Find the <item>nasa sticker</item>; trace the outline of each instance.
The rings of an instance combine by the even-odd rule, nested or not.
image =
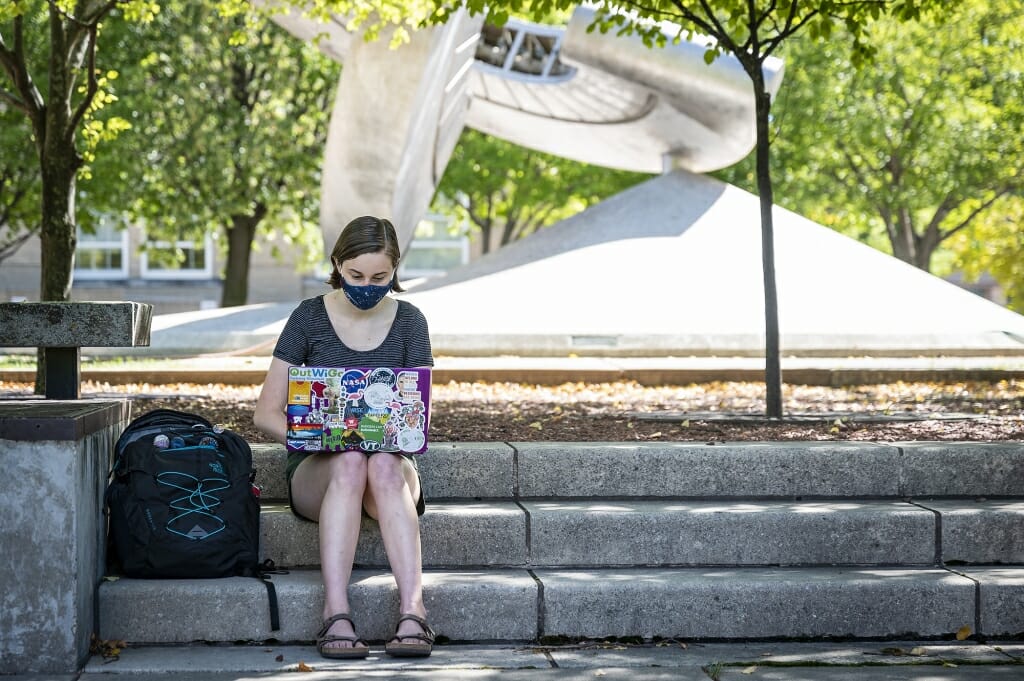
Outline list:
[[[398,445],[400,450],[404,452],[415,452],[421,449],[426,439],[422,431],[409,429],[401,431],[398,436]]]
[[[384,383],[370,383],[364,390],[363,398],[369,407],[375,409],[382,409],[387,408],[394,396],[393,389],[388,385]]]
[[[340,383],[341,387],[347,395],[349,400],[354,400],[360,397],[367,384],[366,377],[363,372],[356,370],[348,370],[341,376]]]

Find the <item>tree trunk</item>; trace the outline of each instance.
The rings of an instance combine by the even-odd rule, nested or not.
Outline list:
[[[519,210],[509,212],[511,213],[507,216],[503,226],[500,241],[500,247],[506,246],[514,240],[514,235],[519,224]]]
[[[54,157],[48,160],[44,157],[42,164],[42,185],[40,242],[41,256],[40,301],[69,301],[73,278],[74,257],[77,239],[74,213],[75,182],[79,156],[74,148],[51,150]],[[46,394],[46,365],[43,359],[44,351],[40,348],[37,353],[36,380],[34,390],[36,394]]]
[[[222,292],[221,307],[227,307],[245,305],[248,299],[248,282],[252,244],[259,224],[266,213],[266,208],[260,203],[252,215],[236,215],[231,217],[232,225],[227,229],[228,249]]]
[[[477,223],[479,228],[481,239],[481,254],[485,255],[491,252],[491,248],[492,228],[493,224],[490,218]]]
[[[771,96],[766,90],[761,66],[759,62],[751,71],[756,105],[756,173],[761,215],[762,253],[766,345],[765,350],[766,414],[769,418],[782,418],[782,378],[781,374],[777,292],[775,276],[773,224],[773,194],[769,163],[770,157],[769,117],[771,105]]]
[[[44,301],[65,301],[69,299],[73,280],[74,257],[77,239],[75,218],[75,187],[78,162],[76,149],[70,148],[43,151],[51,157],[43,159],[40,239],[41,245],[41,266],[40,299]]]
[[[77,241],[75,209],[76,176],[82,160],[75,145],[76,131],[73,126],[71,113],[74,74],[81,65],[83,58],[79,55],[65,62],[51,56],[49,75],[50,104],[45,108],[43,117],[36,118],[37,144],[40,160],[41,195],[40,216],[40,301],[69,301],[73,278],[74,258]],[[45,365],[41,349],[38,354],[35,391],[45,395],[46,384]],[[51,48],[59,53],[63,45],[59,40],[61,33],[56,22],[52,22]],[[43,133],[40,140],[38,132],[41,126]]]

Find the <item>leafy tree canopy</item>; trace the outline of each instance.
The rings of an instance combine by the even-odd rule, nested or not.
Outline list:
[[[943,23],[929,16],[914,24],[882,19],[871,28],[877,56],[869,67],[854,68],[842,41],[823,44],[800,38],[786,45],[787,76],[775,108],[773,169],[778,185],[778,203],[931,271],[933,255],[944,242],[981,220],[989,232],[995,224],[1010,226],[999,213],[1014,204],[998,199],[1022,191],[1024,143],[1019,133],[1024,123],[1024,6],[1009,0],[969,0],[951,7]],[[752,158],[719,176],[752,187]],[[958,249],[978,240],[969,237],[954,241]],[[983,260],[986,251],[975,251]]]
[[[226,304],[245,303],[249,251],[257,231],[305,246],[307,261],[322,255],[318,223],[320,170],[333,91],[340,67],[316,49],[267,21],[257,22],[242,14],[217,22],[210,7],[190,2],[168,2],[148,32],[148,39],[132,34],[131,42],[146,48],[135,63],[125,66],[119,86],[132,93],[111,109],[133,122],[98,166],[103,177],[116,179],[102,204],[127,206],[126,214],[144,223],[150,240],[200,241],[210,232],[224,237],[227,254],[226,291],[237,285],[242,288]],[[126,24],[129,34],[138,31]]]
[[[39,232],[39,166],[28,123],[24,116],[0,102],[0,263],[15,253],[20,246]]]
[[[542,227],[568,217],[599,201],[647,178],[645,174],[596,167],[528,149],[467,128],[463,133],[454,151],[438,190],[439,196],[433,208],[441,213],[450,213],[467,220],[480,232],[484,252],[497,245],[504,245],[523,237]]]

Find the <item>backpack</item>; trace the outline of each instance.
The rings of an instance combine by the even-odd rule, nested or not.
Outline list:
[[[264,580],[270,601],[272,630],[278,630],[275,588],[266,576],[274,571],[272,562],[259,563],[260,508],[250,445],[238,434],[214,425],[200,415],[159,408],[132,420],[114,445],[114,462],[105,498],[109,513],[109,533],[111,552],[125,576],[140,578],[211,578],[248,575]]]

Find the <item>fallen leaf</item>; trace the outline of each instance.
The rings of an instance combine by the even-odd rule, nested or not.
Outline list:
[[[942,664],[943,667],[954,668],[958,667],[958,665],[952,662],[947,661],[943,661]]]
[[[529,424],[529,427],[539,430],[542,430],[543,427],[540,421],[536,421]]]
[[[923,647],[916,647],[910,650],[909,655],[916,656],[924,656],[927,654],[927,650]]]
[[[663,433],[659,431],[647,436],[652,439],[662,437]]]
[[[763,657],[769,657],[773,655],[773,653],[769,652],[764,652],[760,654],[762,658]]]
[[[283,654],[280,654],[276,656],[275,659],[277,662],[281,662],[284,661],[284,657]]]
[[[311,672],[315,670],[313,668],[300,661],[297,666],[297,671],[304,672]]]
[[[92,634],[90,642],[90,653],[102,656],[107,663],[119,660],[120,652],[127,647],[127,642],[123,640],[105,640],[97,638],[95,634]]]
[[[104,581],[111,582],[115,582],[119,580],[121,578],[118,576],[112,576],[108,575],[103,577]]]
[[[690,426],[690,421],[691,420],[687,419],[683,421],[682,421],[681,425],[685,428],[689,428]]]
[[[595,672],[595,676],[605,676],[606,674],[606,672],[602,670],[598,670],[596,671]]]
[[[972,631],[970,626],[965,625],[958,630],[956,634],[956,640],[961,641],[965,640],[971,635]]]
[[[741,673],[747,675],[748,675],[752,674],[756,672],[758,668],[756,665],[753,665],[741,670],[740,674]]]

